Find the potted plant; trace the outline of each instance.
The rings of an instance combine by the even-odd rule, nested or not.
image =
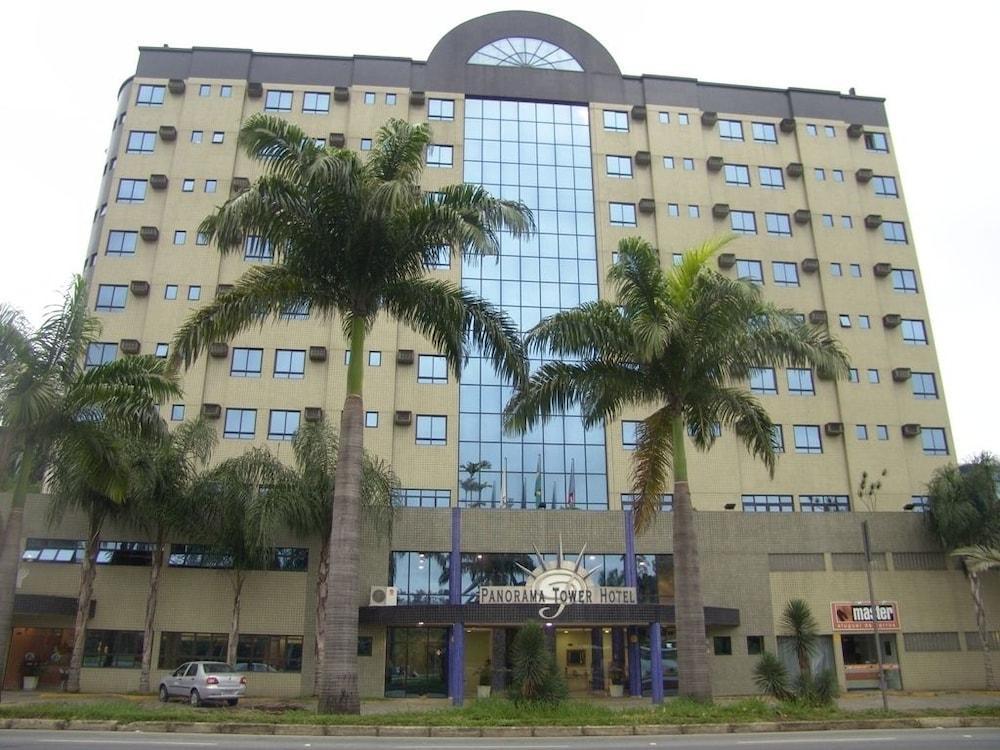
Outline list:
[[[620,663],[611,663],[608,674],[609,674],[610,686],[609,691],[610,697],[617,698],[623,697],[624,693],[624,686],[626,679],[626,673]]]
[[[22,688],[26,691],[32,691],[37,689],[40,671],[40,665],[32,654],[27,654],[22,664]]]
[[[478,675],[477,698],[489,698],[491,695],[492,678],[493,672],[490,660],[487,660],[478,671]]]

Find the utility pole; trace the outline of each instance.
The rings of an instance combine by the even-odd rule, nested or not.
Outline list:
[[[878,614],[874,591],[871,562],[872,558],[868,520],[863,520],[862,525],[862,531],[865,562],[869,596],[869,603],[872,615],[873,632],[875,640],[879,683],[884,712],[889,710],[887,689],[878,621]]]

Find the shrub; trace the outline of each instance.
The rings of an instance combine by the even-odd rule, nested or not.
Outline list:
[[[788,682],[789,678],[787,671],[777,656],[766,651],[761,654],[760,659],[753,669],[754,682],[763,693],[778,700],[785,700],[792,697]]]
[[[533,703],[558,704],[567,697],[567,689],[564,679],[557,669],[554,658],[549,650],[543,630],[538,623],[530,622],[520,628],[514,639],[512,646],[512,679],[509,695],[516,704]]]

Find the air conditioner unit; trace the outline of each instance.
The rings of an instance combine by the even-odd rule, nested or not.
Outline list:
[[[388,606],[397,606],[397,589],[393,586],[372,586],[370,592],[370,599],[369,606],[377,607]]]

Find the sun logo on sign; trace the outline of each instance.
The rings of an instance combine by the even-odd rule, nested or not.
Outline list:
[[[537,563],[535,570],[530,570],[518,563],[517,564],[528,576],[525,584],[527,588],[543,593],[545,600],[558,606],[543,606],[539,611],[539,616],[550,621],[559,616],[568,604],[582,602],[588,593],[593,597],[596,593],[596,588],[590,578],[593,573],[600,570],[600,565],[588,571],[583,565],[586,549],[584,544],[574,563],[566,559],[563,549],[563,542],[560,534],[559,549],[556,560],[546,560],[537,547],[533,545]]]

